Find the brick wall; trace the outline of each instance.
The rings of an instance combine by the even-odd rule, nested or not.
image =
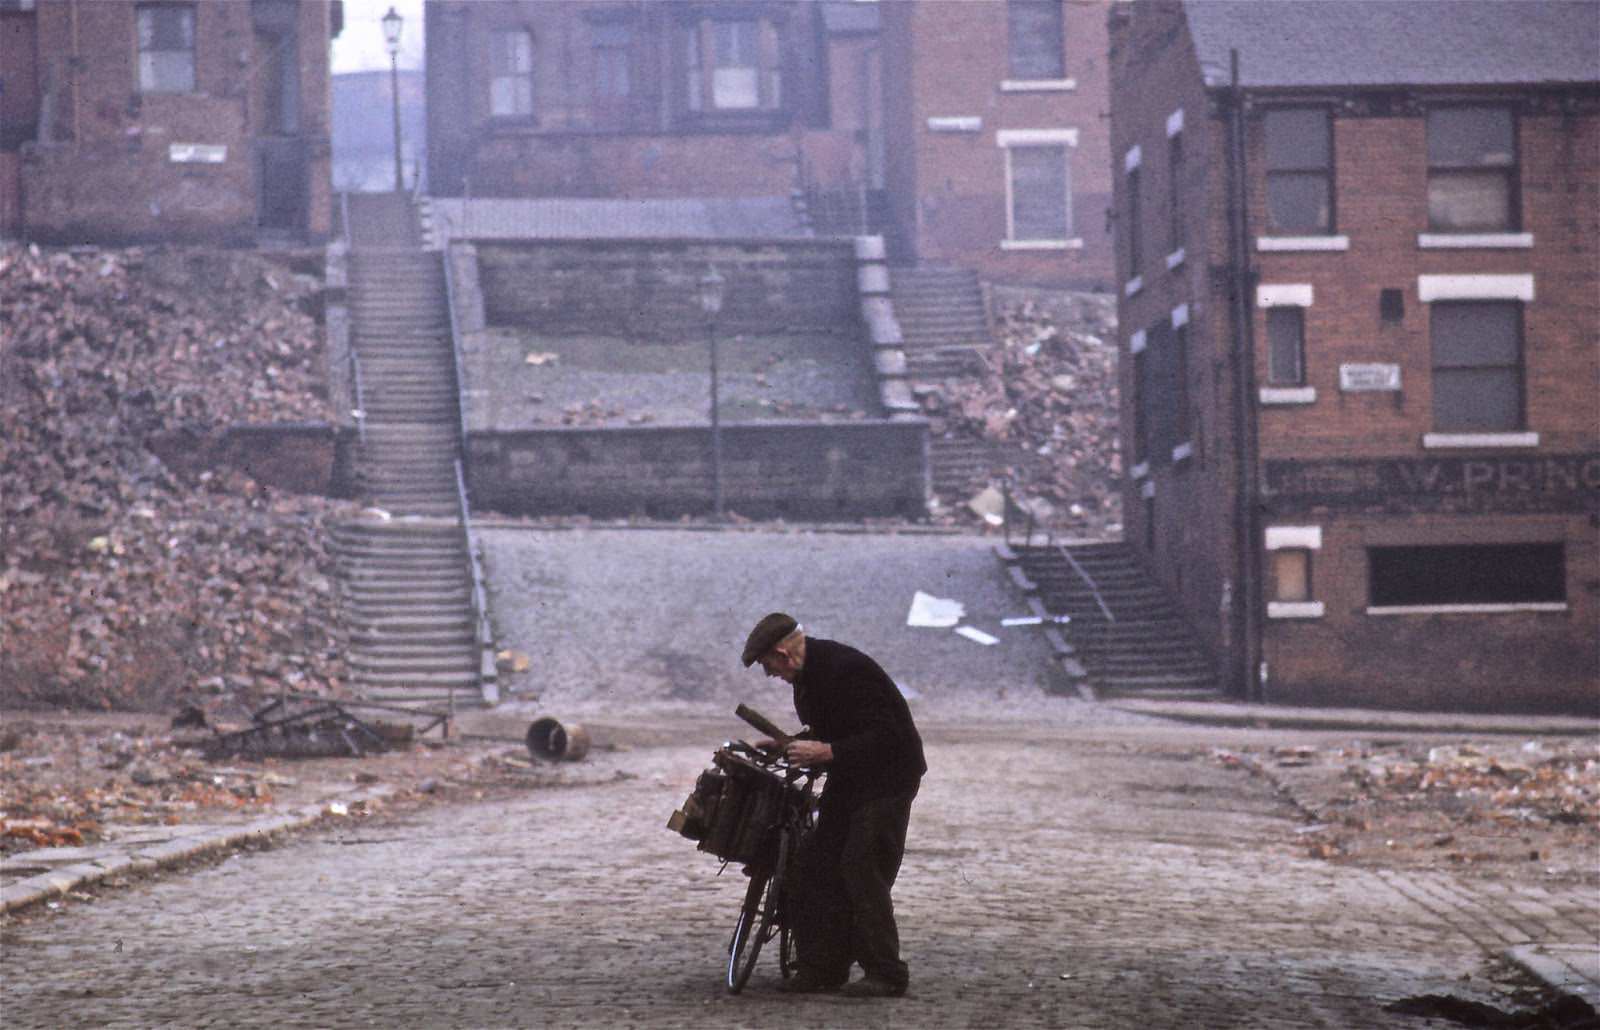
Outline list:
[[[346,498],[354,496],[353,464],[356,433],[352,427],[336,427],[321,423],[279,423],[229,426],[207,435],[184,431],[161,434],[148,441],[148,448],[169,468],[182,475],[191,476],[207,470],[236,469],[266,487],[294,493]]]
[[[271,37],[257,33],[250,3],[204,2],[194,4],[194,92],[145,94],[139,90],[135,2],[104,0],[94,3],[41,3],[37,8],[39,75],[44,101],[39,144],[24,147],[22,169],[23,217],[29,237],[45,241],[124,242],[142,240],[237,243],[254,239],[258,213],[256,137],[268,134],[256,85],[266,62],[262,48]],[[309,151],[305,230],[312,239],[326,236],[331,224],[328,55],[330,10],[327,4],[298,4],[293,9],[298,37],[300,137]],[[218,163],[173,161],[173,143],[226,147],[225,158]]]
[[[705,319],[698,306],[697,282],[713,264],[726,279],[724,308],[717,322],[728,330],[774,333],[841,329],[860,326],[852,242],[818,240],[723,242],[622,240],[614,241],[479,242],[476,250],[487,324],[639,337],[704,331]]]
[[[1321,533],[1311,559],[1315,615],[1261,618],[1266,698],[1282,702],[1419,708],[1593,710],[1600,706],[1600,660],[1593,646],[1593,627],[1600,623],[1600,558],[1595,535],[1600,485],[1581,472],[1576,487],[1551,490],[1532,485],[1541,461],[1590,469],[1600,448],[1594,383],[1600,382],[1599,172],[1581,157],[1600,144],[1600,113],[1592,102],[1530,93],[1519,104],[1520,199],[1530,247],[1437,249],[1419,245],[1427,226],[1426,135],[1422,107],[1369,105],[1364,97],[1334,107],[1336,233],[1349,237],[1348,249],[1288,252],[1259,249],[1254,241],[1266,233],[1262,98],[1253,99],[1246,119],[1252,270],[1259,284],[1311,286],[1313,303],[1305,309],[1307,385],[1297,404],[1267,404],[1243,397],[1258,426],[1261,467],[1301,485],[1263,499],[1264,527],[1301,527]],[[1233,361],[1239,352],[1229,268],[1226,123],[1213,114],[1178,4],[1152,0],[1119,8],[1112,18],[1112,156],[1117,192],[1124,445],[1130,467],[1136,391],[1129,351],[1134,333],[1167,323],[1180,304],[1188,313],[1192,456],[1181,463],[1159,454],[1125,485],[1126,535],[1228,668],[1241,643],[1222,610],[1242,602],[1236,552],[1238,424]],[[1428,305],[1420,302],[1419,275],[1532,275],[1537,296],[1524,309],[1527,428],[1539,435],[1534,448],[1443,450],[1423,446],[1433,425]],[[1369,612],[1368,550],[1375,546],[1526,542],[1562,543],[1566,559],[1565,602],[1549,610]],[[1169,262],[1168,119],[1184,111],[1186,255]],[[1350,362],[1399,365],[1399,391],[1341,392],[1339,367]],[[1130,265],[1126,154],[1139,147],[1142,262]],[[1257,386],[1267,384],[1266,316],[1250,301]],[[1379,292],[1398,288],[1405,306],[1399,321],[1379,318]],[[1153,494],[1154,526],[1146,525],[1146,494]]]
[[[889,179],[899,248],[926,262],[951,263],[977,269],[986,280],[1024,284],[1102,288],[1110,284],[1113,257],[1105,217],[1110,198],[1107,145],[1108,88],[1106,19],[1108,3],[1064,3],[1065,73],[1073,85],[1003,86],[1009,79],[1007,5],[1001,0],[956,3],[919,1],[884,5],[886,125],[890,140]],[[1000,131],[1076,129],[1078,142],[1070,148],[1073,247],[1069,249],[1007,249],[1006,151],[998,145]],[[936,131],[928,119],[978,118],[975,131]]]
[[[661,518],[709,512],[713,502],[710,427],[658,427],[537,430],[470,434],[467,441],[469,489],[475,510],[521,515],[580,513],[602,517],[642,515]],[[918,518],[926,513],[926,423],[900,420],[839,423],[768,422],[723,424],[725,510],[747,517],[822,520],[883,516]]]

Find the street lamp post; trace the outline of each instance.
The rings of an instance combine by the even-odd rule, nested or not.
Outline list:
[[[699,281],[699,299],[701,310],[707,317],[710,360],[710,415],[712,455],[713,519],[721,521],[723,514],[722,455],[718,391],[718,343],[716,331],[716,318],[723,305],[725,280],[712,265]]]
[[[391,88],[393,108],[394,170],[394,190],[401,193],[404,188],[402,157],[401,119],[397,61],[403,22],[402,17],[392,5],[381,21],[384,38],[391,61]]]

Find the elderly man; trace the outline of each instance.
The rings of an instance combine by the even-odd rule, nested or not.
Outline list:
[[[800,969],[780,989],[795,994],[838,990],[855,997],[900,997],[906,992],[910,974],[900,957],[898,933],[890,893],[902,860],[911,807],[926,769],[922,743],[905,700],[895,683],[873,659],[846,644],[807,636],[794,618],[779,612],[763,617],[749,635],[741,658],[746,667],[758,661],[766,674],[792,683],[794,707],[806,729],[785,748],[789,760],[803,766],[825,768],[829,775],[820,799],[817,831],[802,858],[796,898],[795,935]],[[863,979],[847,984],[852,963],[861,964]]]

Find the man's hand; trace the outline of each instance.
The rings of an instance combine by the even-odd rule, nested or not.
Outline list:
[[[790,742],[785,749],[785,755],[791,763],[804,767],[811,767],[828,763],[834,758],[831,745],[825,742],[797,739]]]

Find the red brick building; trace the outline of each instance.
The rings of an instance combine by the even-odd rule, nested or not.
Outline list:
[[[1271,701],[1472,709],[1600,709],[1600,65],[1600,6],[1589,2],[1449,2],[1277,3],[1254,0],[1144,0],[1115,7],[1110,21],[1112,138],[1121,331],[1126,533],[1213,649],[1221,671],[1242,695]]]
[[[441,196],[638,198],[787,197],[802,189],[860,191],[869,185],[874,146],[876,67],[870,42],[876,33],[876,11],[868,5],[777,0],[726,0],[704,3],[627,0],[427,0],[426,13],[430,192]]]
[[[329,47],[342,8],[329,0],[0,0],[0,232],[51,242],[173,241],[251,243],[263,234],[314,239],[327,236],[331,224]]]
[[[890,239],[899,261],[967,266],[990,281],[1104,287],[1113,279],[1112,247],[1105,216],[1111,193],[1108,135],[1107,0],[895,0],[882,4],[882,38]]]

